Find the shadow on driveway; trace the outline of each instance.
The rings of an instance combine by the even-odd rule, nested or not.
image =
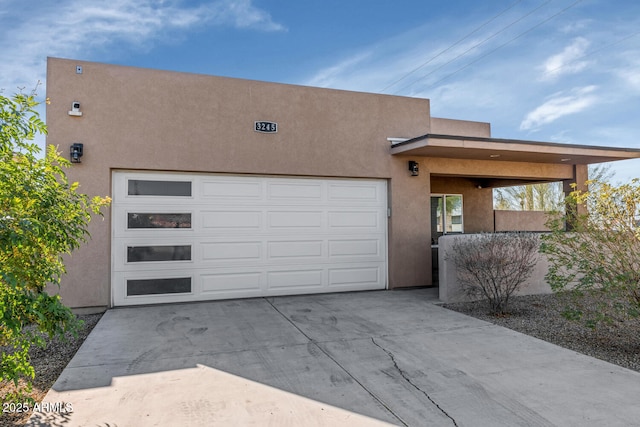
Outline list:
[[[107,311],[44,400],[50,402],[70,402],[74,409],[59,425],[283,425],[376,425],[382,422],[410,426],[502,426],[633,425],[640,419],[640,374],[553,345],[440,307],[433,289],[417,289],[267,298],[113,309]],[[57,425],[42,420],[47,414],[35,414],[30,425]]]

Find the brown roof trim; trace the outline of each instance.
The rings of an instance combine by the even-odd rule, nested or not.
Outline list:
[[[634,153],[640,153],[640,149],[621,147],[613,147],[578,144],[558,143],[527,140],[506,139],[481,137],[464,136],[437,134],[425,134],[399,143],[393,144],[393,147],[398,147],[431,138],[436,139],[443,139],[465,141],[492,142],[499,143],[518,144],[525,145],[527,144],[565,148],[592,149],[599,150],[620,151]]]

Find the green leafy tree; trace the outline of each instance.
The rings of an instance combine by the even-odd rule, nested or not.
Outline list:
[[[550,267],[546,278],[554,291],[567,291],[572,297],[564,315],[573,319],[582,319],[589,327],[594,327],[601,321],[619,321],[640,316],[640,179],[635,179],[626,184],[617,186],[601,181],[588,181],[589,191],[574,190],[567,198],[569,210],[567,220],[571,221],[572,232],[565,232],[565,218],[557,213],[550,215],[547,224],[552,232],[542,237],[541,251],[550,260]],[[587,206],[587,214],[578,214],[580,205]],[[595,305],[583,302],[596,300]],[[581,298],[589,295],[589,299]]]
[[[63,169],[69,165],[68,161],[60,156],[55,147],[50,147],[44,156],[38,156],[40,149],[33,141],[36,135],[46,133],[46,128],[35,109],[38,104],[33,93],[5,97],[0,93],[0,346],[2,353],[0,364],[0,382],[13,382],[17,391],[2,399],[15,399],[25,390],[18,387],[19,379],[25,380],[27,392],[36,373],[30,363],[28,350],[34,345],[44,346],[44,337],[62,336],[65,332],[75,330],[79,325],[71,310],[62,304],[59,295],[50,295],[44,290],[48,284],[58,285],[65,269],[62,257],[77,248],[88,238],[87,227],[93,213],[99,213],[101,207],[109,203],[109,198],[91,198],[78,192],[78,183],[69,183]]]

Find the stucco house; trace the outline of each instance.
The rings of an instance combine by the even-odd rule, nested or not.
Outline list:
[[[640,150],[509,140],[491,138],[490,124],[431,117],[429,100],[144,69],[64,59],[48,58],[46,119],[49,130],[46,142],[69,154],[75,162],[67,172],[70,180],[80,182],[83,193],[113,197],[112,205],[104,220],[96,219],[90,225],[92,240],[67,259],[67,273],[59,290],[66,305],[94,311],[115,306],[279,295],[432,286],[432,254],[441,233],[496,231],[492,194],[493,187],[552,181],[584,185],[588,164],[640,157]]]

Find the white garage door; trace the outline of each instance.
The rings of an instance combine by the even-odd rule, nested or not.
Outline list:
[[[197,174],[113,172],[112,236],[112,284],[114,305],[124,305],[363,290],[385,289],[387,281],[387,199],[386,180],[372,180],[262,177]]]

